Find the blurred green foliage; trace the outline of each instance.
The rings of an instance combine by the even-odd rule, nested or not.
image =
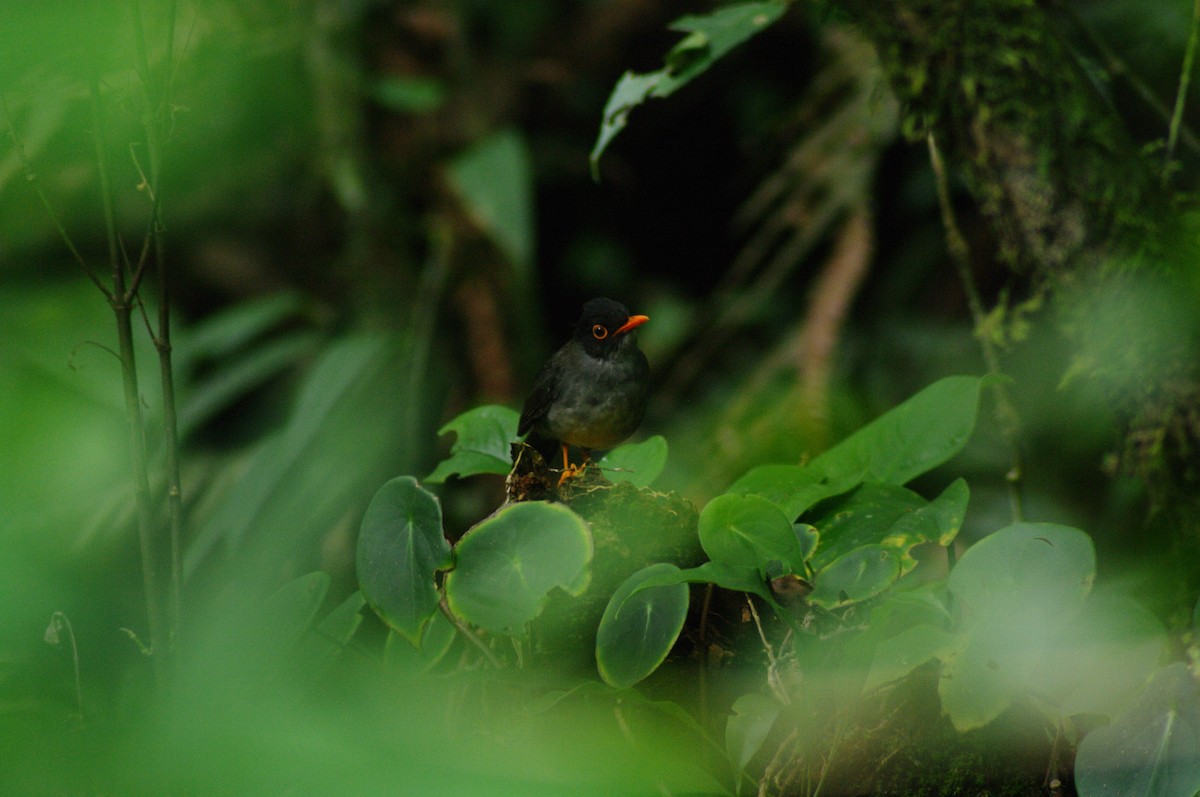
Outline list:
[[[992,326],[1023,426],[1025,516],[1052,523],[1010,525],[1005,439],[977,380],[941,376],[980,371],[978,344],[947,260],[933,179],[922,151],[895,143],[901,114],[873,56],[843,23],[849,3],[727,5],[584,2],[116,2],[57,1],[0,7],[0,779],[3,794],[748,793],[779,759],[811,794],[826,762],[882,760],[890,738],[848,732],[889,711],[944,707],[955,726],[1052,731],[1078,750],[1081,794],[1194,792],[1194,675],[1162,653],[1195,650],[1196,570],[1181,529],[1192,508],[1151,466],[1191,433],[1154,400],[1186,384],[1198,354],[1194,114],[1189,104],[1160,236],[1109,257],[1066,306],[1048,301],[1034,278],[998,267],[994,239],[960,183],[953,186]],[[447,615],[395,593],[396,556],[365,578],[360,545],[396,529],[367,510],[382,484],[432,471],[439,521],[415,525],[413,538],[471,535],[453,603],[506,664],[528,653],[502,636],[587,579],[588,529],[556,509],[532,509],[516,534],[511,513],[477,526],[503,499],[499,479],[465,474],[505,471],[520,392],[585,297],[610,292],[653,318],[642,337],[658,380],[644,440],[602,458],[617,482],[678,492],[705,509],[697,537],[710,561],[683,570],[649,562],[617,592],[586,678],[547,667],[493,669]],[[151,71],[169,75],[169,127],[162,190],[186,516],[184,608],[168,684],[156,685],[148,657],[127,427],[111,311],[68,254],[38,188],[90,265],[107,278],[106,234],[87,81],[98,79],[120,258],[136,262],[151,209],[137,18]],[[1188,28],[1188,4],[1101,0],[1060,21],[1084,81],[1155,162],[1167,122],[1142,96],[1173,97]],[[165,514],[163,406],[149,328],[158,280],[148,273],[133,319],[156,519]],[[839,255],[845,219],[867,207],[861,278],[824,329],[806,324]],[[906,755],[936,737],[944,783],[963,782],[942,718],[914,712]],[[530,587],[513,614],[488,594],[563,559],[573,566]],[[987,687],[957,692],[926,677],[940,667]],[[604,183],[588,179],[591,152],[604,151]],[[1196,480],[1194,459],[1170,459],[1171,473]],[[1070,130],[1092,130],[1092,118],[1070,105]],[[443,558],[414,568],[437,584]],[[835,769],[825,793],[850,790]],[[1094,197],[1119,206],[1121,184]],[[696,624],[711,584],[707,631]],[[1088,733],[1088,713],[1112,722]]]

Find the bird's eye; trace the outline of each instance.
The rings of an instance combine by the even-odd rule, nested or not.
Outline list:
[[[599,324],[593,326],[591,331],[594,338],[598,340],[604,340],[608,335],[608,331],[606,327]]]

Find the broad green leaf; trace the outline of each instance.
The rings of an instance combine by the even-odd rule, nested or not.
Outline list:
[[[591,535],[585,522],[565,506],[537,501],[510,505],[469,530],[455,548],[455,567],[447,575],[444,588],[450,608],[459,618],[495,633],[511,636],[523,635],[526,625],[540,614],[551,590],[557,587],[573,595],[582,594],[589,582],[589,565],[594,550]]]
[[[863,687],[864,691],[869,691],[890,682],[905,677],[918,667],[936,657],[943,658],[951,654],[961,642],[959,637],[947,631],[929,625],[921,624],[907,629],[891,637],[882,640],[876,645],[874,657]]]
[[[741,696],[734,701],[731,714],[727,721],[725,738],[727,755],[739,772],[744,772],[747,766],[763,745],[782,709],[781,705],[777,700],[758,692],[752,692]]]
[[[808,467],[832,482],[847,480],[880,482],[901,485],[947,461],[964,447],[975,426],[980,388],[986,380],[976,377],[956,376],[942,379],[911,397],[814,459]]]
[[[510,445],[516,439],[519,414],[510,408],[499,405],[484,405],[463,413],[440,428],[437,434],[455,433],[456,441],[452,444],[450,457],[440,463],[426,479],[427,483],[441,483],[453,475],[464,477],[485,473],[507,474],[512,467]]]
[[[474,220],[498,245],[521,273],[532,266],[534,247],[533,179],[529,152],[521,136],[513,130],[505,130],[495,134],[455,158],[449,165],[449,180],[462,199],[464,207]]]
[[[964,645],[947,659],[938,689],[945,709],[956,728],[963,731],[982,726],[1001,714],[1027,687],[1041,656],[1056,653],[1064,630],[1075,619],[1090,590],[1095,568],[1094,548],[1088,536],[1076,529],[1049,523],[1025,523],[1006,527],[969,548],[949,575],[948,588],[961,606]]]
[[[727,489],[726,493],[739,495],[752,494],[764,497],[778,505],[789,518],[794,519],[818,502],[853,488],[858,482],[843,480],[835,482],[830,480],[819,472],[799,465],[769,464],[752,468]]]
[[[451,550],[443,534],[441,509],[436,497],[421,488],[413,477],[394,478],[381,487],[368,506],[361,525],[356,558],[357,574],[360,588],[368,604],[388,625],[415,645],[419,644],[423,627],[436,610],[439,598],[435,583],[435,573],[451,565]]]
[[[812,566],[819,570],[836,559],[865,545],[882,544],[892,536],[892,529],[905,518],[928,506],[926,499],[907,489],[896,485],[868,482],[853,492],[819,505],[815,513],[807,513],[803,519],[818,529],[820,535],[818,547],[812,558]],[[904,546],[892,545],[896,550]]]
[[[698,524],[701,546],[712,561],[736,567],[756,568],[764,576],[775,576],[787,573],[804,574],[804,556],[790,519],[773,503],[758,495],[733,495],[725,494],[712,499],[700,513]]]
[[[178,412],[178,429],[180,437],[186,437],[219,412],[250,391],[317,350],[323,336],[316,332],[299,331],[266,341],[232,359],[230,363],[191,385],[184,393]]]
[[[622,445],[610,451],[597,462],[607,477],[614,482],[627,482],[639,487],[648,487],[664,468],[667,457],[667,444],[665,438],[659,434],[644,441]]]
[[[427,672],[441,662],[451,648],[457,636],[457,630],[449,619],[441,612],[436,612],[424,628],[418,649],[394,631],[390,631],[384,646],[384,660],[390,665],[409,672]]]
[[[1075,763],[1076,784],[1081,797],[1193,797],[1200,789],[1200,689],[1185,664],[1176,662],[1160,670],[1130,707],[1111,724],[1091,731],[1080,743]]]
[[[814,589],[807,599],[811,602],[828,609],[869,599],[881,593],[893,584],[900,576],[900,565],[897,555],[881,545],[867,545],[853,550],[838,558],[816,573]]]
[[[709,561],[695,568],[664,570],[648,577],[638,585],[637,589],[644,589],[654,586],[663,586],[688,583],[710,583],[725,589],[755,594],[774,604],[774,598],[766,586],[762,574],[755,567],[739,567],[717,562]]]
[[[361,611],[366,602],[364,597],[360,591],[355,591],[324,618],[320,622],[317,627],[317,633],[323,639],[339,647],[347,645],[362,624],[362,615]]]
[[[688,34],[664,57],[665,67],[655,72],[643,74],[627,72],[622,76],[605,106],[600,131],[590,157],[594,177],[598,177],[598,159],[616,135],[625,127],[630,110],[650,97],[666,97],[705,71],[733,48],[766,28],[780,17],[789,5],[782,2],[749,2],[725,6],[703,16],[686,15],[672,23],[670,28]]]
[[[793,530],[796,536],[801,551],[801,555],[805,561],[809,560],[812,556],[819,544],[820,538],[820,531],[813,526],[805,523],[793,523]]]
[[[900,517],[889,528],[882,544],[902,551],[905,555],[916,543],[935,542],[943,546],[949,545],[957,535],[965,518],[970,493],[966,481],[960,477],[945,488],[941,494],[930,503]]]
[[[252,622],[259,629],[251,636],[253,649],[264,653],[280,654],[291,648],[310,627],[327,593],[331,578],[327,573],[316,571],[297,578],[282,586],[266,599],[253,616]]]
[[[1127,596],[1092,592],[1082,610],[1061,633],[1055,642],[1053,651],[1042,658],[1030,681],[1030,690],[1053,708],[1058,718],[1087,713],[1114,717],[1126,703],[1147,681],[1161,658],[1168,640],[1162,624],[1154,614]]]
[[[201,358],[217,359],[243,349],[252,341],[265,335],[289,320],[303,313],[307,302],[301,294],[285,292],[272,294],[261,299],[242,302],[208,316],[193,326],[184,328],[172,343],[173,363],[183,371],[189,370]]]
[[[596,659],[599,672],[604,681],[617,688],[630,687],[653,672],[666,657],[682,629],[688,606],[688,588],[682,584],[637,589],[644,580],[678,568],[668,563],[656,563],[636,572],[621,584],[610,599],[598,627],[596,641]]]

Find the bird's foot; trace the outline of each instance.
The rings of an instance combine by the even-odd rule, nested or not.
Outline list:
[[[571,463],[566,466],[562,471],[558,481],[558,486],[562,487],[565,482],[569,479],[581,477],[585,470],[588,463],[578,465]]]

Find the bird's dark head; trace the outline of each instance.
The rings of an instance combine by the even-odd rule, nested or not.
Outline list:
[[[580,318],[575,327],[573,337],[590,356],[602,358],[610,357],[618,352],[636,345],[632,331],[637,327],[649,320],[645,315],[631,315],[626,307],[618,302],[605,298],[595,298],[585,304]]]

